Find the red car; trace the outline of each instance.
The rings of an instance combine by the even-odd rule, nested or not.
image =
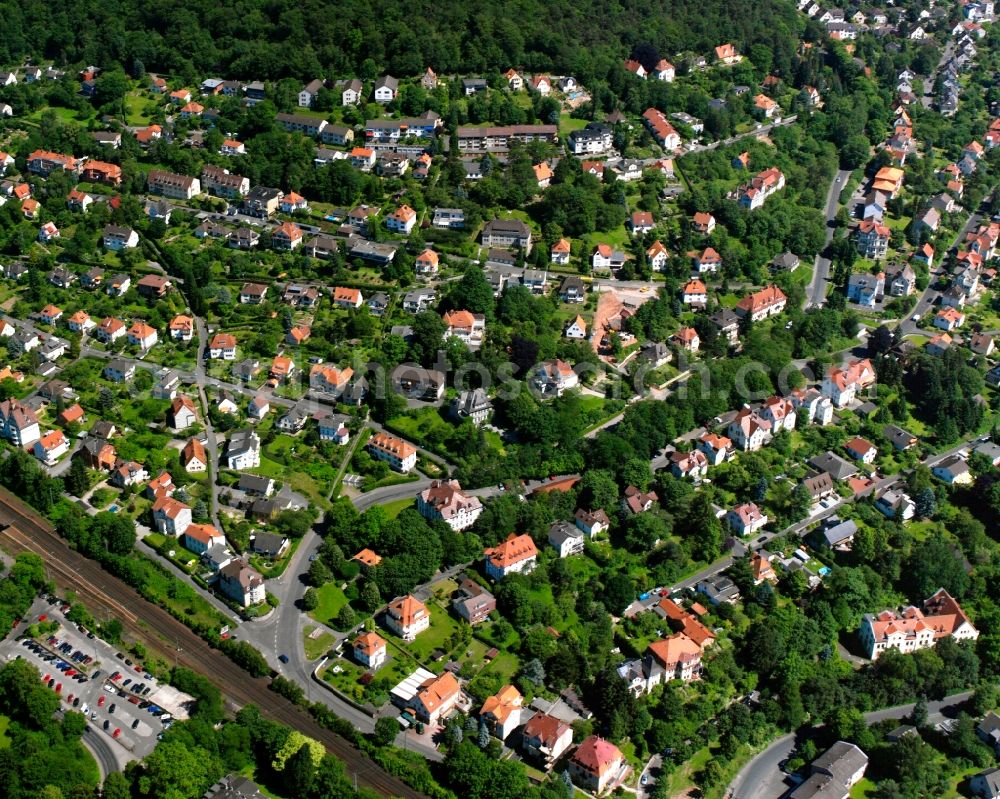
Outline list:
[[[98,700],[97,706],[99,707],[103,707],[107,698],[103,695],[101,695]]]
[[[121,729],[120,728],[116,728],[113,734],[113,738],[117,738],[119,737],[121,733]]]
[[[39,622],[45,622],[47,618],[47,614],[41,614],[39,617]]]
[[[72,677],[76,675],[78,673],[73,669],[68,669],[64,674],[68,677]]]
[[[57,693],[61,693],[62,686],[61,683],[57,683],[55,687],[56,694]]]

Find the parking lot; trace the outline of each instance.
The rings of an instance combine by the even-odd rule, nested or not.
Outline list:
[[[18,625],[17,636],[0,641],[0,657],[7,661],[19,656],[40,670],[42,680],[61,696],[63,709],[83,712],[93,733],[104,735],[127,753],[124,759],[142,758],[155,748],[158,735],[176,719],[188,717],[186,704],[191,698],[163,685],[116,649],[93,634],[65,620],[64,613],[70,606],[37,600],[26,618],[28,623],[51,621],[61,624],[59,630],[38,640],[28,638],[23,633],[27,625]]]

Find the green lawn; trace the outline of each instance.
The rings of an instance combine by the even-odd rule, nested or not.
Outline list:
[[[319,602],[318,606],[309,614],[316,620],[327,625],[349,601],[339,586],[331,582],[323,585],[317,591]]]
[[[389,518],[395,518],[403,510],[415,505],[415,498],[409,498],[407,499],[402,499],[387,503],[382,506]]]
[[[582,129],[588,124],[588,120],[584,119],[579,119],[571,117],[569,113],[562,113],[560,117],[559,125],[561,137],[565,137],[574,131]]]
[[[427,605],[431,620],[430,627],[418,635],[412,643],[405,643],[396,637],[391,638],[402,649],[426,666],[434,662],[434,653],[439,650],[443,652],[450,649],[447,642],[458,630],[459,624],[445,609],[438,605],[432,603]]]
[[[10,721],[9,717],[0,714],[0,749],[8,748],[11,742],[10,739],[6,734]]]
[[[318,628],[312,626],[307,626],[303,632],[303,638],[304,650],[307,658],[311,661],[317,660],[325,654],[328,649],[332,646],[336,639],[332,634],[325,632],[314,638],[309,635]]]
[[[158,533],[151,533],[146,535],[143,540],[151,547],[155,549],[159,549],[163,547],[167,540],[165,535]]]

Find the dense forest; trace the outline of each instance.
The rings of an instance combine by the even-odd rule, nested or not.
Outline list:
[[[428,64],[440,73],[502,71],[513,65],[530,70],[567,72],[587,84],[639,43],[650,42],[666,55],[688,50],[707,55],[718,44],[731,40],[745,52],[754,44],[773,50],[776,62],[790,61],[797,21],[793,5],[782,0],[736,0],[708,3],[691,0],[641,0],[620,4],[593,0],[475,4],[446,0],[401,4],[385,1],[342,0],[335,5],[317,0],[230,0],[220,3],[196,0],[180,4],[167,0],[112,0],[88,6],[85,13],[74,0],[30,0],[8,6],[0,32],[0,62],[11,63],[26,57],[53,59],[61,63],[87,62],[107,67],[115,61],[129,68],[137,59],[149,70],[200,78],[213,73],[235,78],[271,80],[287,77],[309,80],[317,76],[357,75],[370,79],[381,69],[401,77],[422,72]]]

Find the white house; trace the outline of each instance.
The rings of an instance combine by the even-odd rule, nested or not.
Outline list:
[[[191,508],[185,504],[171,497],[164,496],[155,501],[152,508],[154,524],[157,530],[161,533],[173,537],[177,537],[183,534],[192,522]]]
[[[755,503],[749,502],[737,506],[729,511],[726,518],[729,525],[735,532],[743,536],[755,534],[767,524],[769,518]]]
[[[463,493],[458,480],[432,481],[430,486],[417,496],[417,511],[428,520],[442,520],[453,530],[458,531],[468,528],[476,521],[482,512],[483,508],[480,498]]]

